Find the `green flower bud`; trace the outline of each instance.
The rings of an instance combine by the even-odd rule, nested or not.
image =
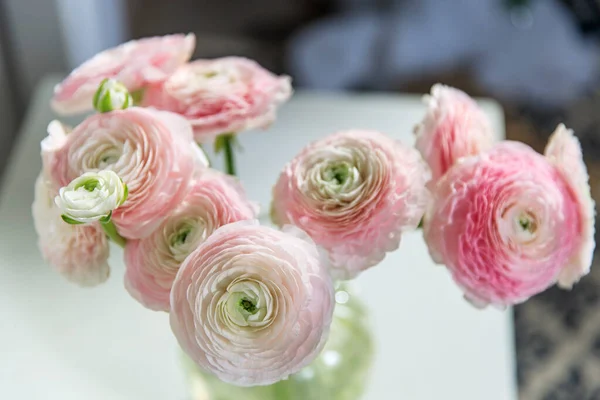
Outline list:
[[[127,89],[124,85],[113,79],[105,79],[100,85],[94,96],[93,101],[94,108],[101,113],[124,109],[132,107],[134,103],[132,97]]]

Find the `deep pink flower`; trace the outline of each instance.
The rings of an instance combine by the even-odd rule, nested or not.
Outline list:
[[[433,259],[446,265],[455,280],[465,293],[465,297],[478,307],[490,304],[502,307],[521,302],[553,285],[575,254],[579,252],[585,218],[573,192],[559,170],[546,159],[524,144],[516,142],[502,142],[486,153],[459,161],[438,182],[433,192],[433,199],[425,218],[424,235]]]
[[[478,154],[491,148],[494,141],[492,130],[487,117],[474,100],[465,93],[457,89],[436,83],[431,90],[431,95],[424,96],[424,100],[427,105],[427,113],[423,120],[415,129],[416,137],[416,147],[430,167],[432,174],[432,183],[436,182],[460,158]]]

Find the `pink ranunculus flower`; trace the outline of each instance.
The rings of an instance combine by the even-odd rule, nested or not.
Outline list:
[[[64,186],[87,171],[112,170],[127,184],[129,191],[128,199],[111,216],[121,235],[129,239],[138,239],[149,235],[185,197],[189,189],[189,184],[197,169],[206,167],[205,160],[198,159],[197,147],[193,142],[192,128],[184,118],[172,113],[134,107],[128,109],[92,115],[66,136],[58,130],[50,130],[50,136],[42,142],[42,156],[45,168],[57,187]]]
[[[203,369],[214,374],[222,381],[242,386],[269,385],[288,377],[313,361],[324,346],[330,327],[334,306],[332,281],[315,245],[305,233],[290,225],[282,231],[259,225],[257,221],[243,221],[223,226],[216,231],[187,258],[179,270],[171,291],[171,327],[184,351]]]
[[[436,84],[432,87],[430,95],[423,96],[427,107],[427,111],[423,121],[416,126],[416,147],[430,167],[432,174],[432,183],[436,182],[460,158],[478,154],[491,148],[494,142],[494,138],[490,123],[487,117],[474,100],[465,93],[457,89],[440,84]]]
[[[228,57],[214,60],[196,60],[180,68],[164,83],[150,87],[145,93],[143,105],[178,113],[187,118],[193,125],[197,142],[209,142],[220,134],[235,133],[258,128],[266,128],[275,120],[277,107],[288,100],[291,95],[290,77],[285,76],[279,77],[264,69],[254,61],[248,59],[235,57]]]
[[[595,204],[591,196],[587,169],[583,161],[581,147],[579,142],[571,130],[560,124],[550,139],[545,151],[546,157],[559,169],[567,183],[570,187],[580,207],[580,212],[582,216],[582,231],[580,232],[578,249],[566,266],[562,269],[558,279],[558,286],[569,289],[583,276],[589,273],[595,247]]]
[[[35,229],[38,235],[38,246],[45,260],[67,279],[82,286],[94,286],[106,281],[109,275],[110,269],[108,264],[109,250],[108,240],[101,226],[97,223],[81,225],[69,225],[62,220],[60,211],[53,201],[57,192],[47,180],[43,173],[39,174],[35,184],[35,198],[32,208]]]
[[[231,223],[255,218],[258,210],[254,204],[248,201],[240,183],[233,178],[219,172],[211,170],[203,174],[192,184],[192,188],[184,200],[152,234],[144,239],[128,241],[125,250],[126,273],[125,285],[130,294],[148,308],[160,311],[169,311],[171,287],[179,268],[187,256],[191,253],[217,229],[221,226]]]
[[[437,262],[445,264],[469,301],[480,308],[490,304],[503,307],[522,302],[554,284],[575,253],[579,252],[584,220],[579,204],[561,173],[545,158],[524,144],[517,142],[502,142],[486,153],[463,159],[453,166],[435,186],[432,201],[425,217],[424,236],[433,259]]]
[[[425,187],[428,176],[425,166],[416,150],[393,140],[381,133],[373,131],[344,131],[315,142],[306,147],[284,168],[273,191],[272,218],[277,225],[293,224],[307,232],[316,243],[328,251],[334,277],[340,279],[353,278],[362,271],[381,262],[386,253],[398,248],[403,231],[416,228],[425,210],[429,192]]]
[[[53,109],[62,114],[74,114],[92,110],[93,97],[102,81],[107,78],[115,79],[124,85],[131,92],[145,89],[149,84],[156,84],[165,80],[180,66],[189,60],[194,50],[195,44],[195,35],[174,34],[161,37],[154,37],[131,41],[114,48],[103,51],[92,58],[73,71],[64,81],[56,86],[54,96],[51,102]]]

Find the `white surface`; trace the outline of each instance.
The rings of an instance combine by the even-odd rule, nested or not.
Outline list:
[[[145,310],[127,295],[122,286],[123,269],[120,251],[113,251],[113,271],[109,283],[94,289],[81,289],[66,282],[43,263],[35,245],[35,236],[30,215],[34,180],[40,168],[39,142],[45,135],[45,127],[52,117],[47,105],[52,82],[47,81],[37,95],[18,145],[14,152],[0,204],[0,399],[89,400],[182,400],[186,399],[184,381],[178,362],[177,346],[170,332],[166,315]],[[376,331],[378,354],[366,400],[408,399],[515,400],[514,355],[511,313],[494,310],[477,311],[465,302],[444,268],[433,266],[419,234],[406,235],[399,251],[386,258],[382,265],[363,274],[359,279]],[[299,93],[281,112],[279,121],[267,132],[245,133],[239,137],[245,151],[238,157],[240,173],[250,195],[266,206],[279,170],[307,142],[340,129],[351,128],[379,129],[408,143],[412,141],[411,128],[422,116],[424,110],[417,97],[378,95],[344,95]],[[503,118],[500,109],[492,103],[484,103],[498,131],[503,133]]]

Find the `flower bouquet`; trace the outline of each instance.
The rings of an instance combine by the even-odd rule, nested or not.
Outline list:
[[[438,84],[425,99],[427,111],[415,130],[416,146],[398,142],[383,133],[360,129],[338,132],[305,146],[283,169],[274,187],[268,223],[235,176],[236,134],[274,124],[277,110],[292,94],[290,78],[274,75],[252,61],[236,57],[189,61],[195,45],[194,35],[171,35],[134,41],[100,53],[72,72],[55,90],[51,106],[62,115],[96,110],[73,129],[55,120],[48,125],[48,136],[40,143],[43,168],[35,184],[35,199],[32,209],[41,252],[48,263],[69,280],[83,286],[95,286],[109,279],[109,242],[124,247],[125,288],[132,297],[150,310],[169,313],[171,328],[183,351],[196,398],[359,399],[372,358],[372,341],[364,310],[347,282],[382,261],[387,253],[398,249],[403,232],[421,228],[433,260],[445,266],[471,305],[505,307],[522,302],[555,284],[568,289],[589,272],[594,248],[594,208],[579,142],[572,132],[560,124],[542,156],[521,142],[495,141],[489,122],[476,103],[462,91]],[[225,173],[212,168],[201,146],[210,145],[225,155]]]

